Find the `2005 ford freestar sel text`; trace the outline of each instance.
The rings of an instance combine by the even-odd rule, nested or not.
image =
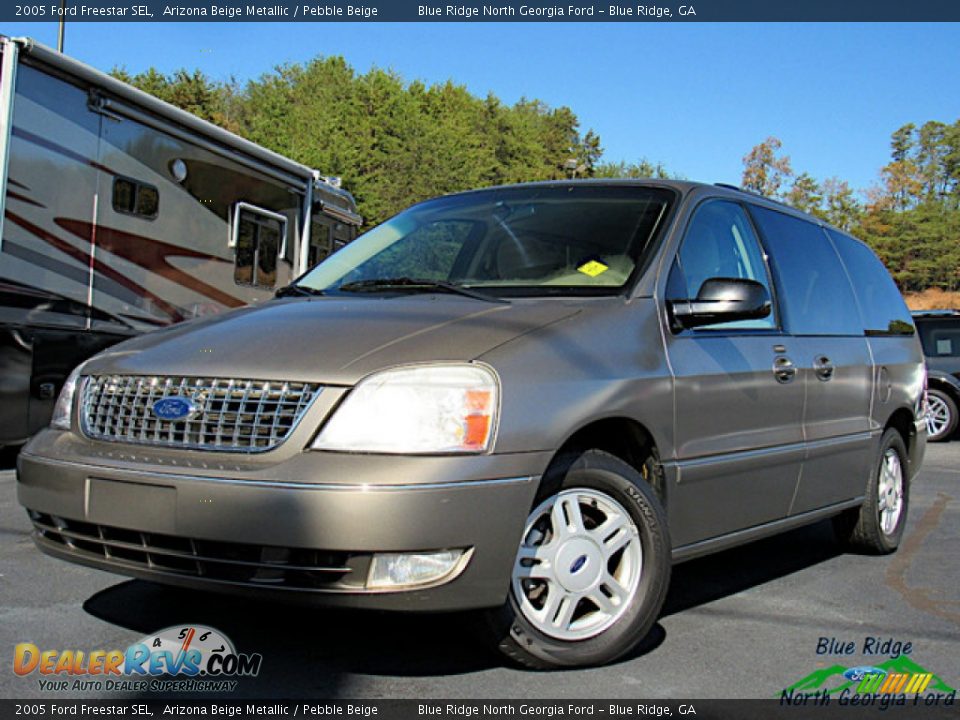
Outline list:
[[[831,516],[840,539],[861,551],[895,551],[906,523],[910,483],[919,469],[926,444],[924,360],[909,312],[889,275],[867,246],[833,227],[771,201],[732,188],[668,181],[577,182],[509,186],[447,196],[417,204],[347,245],[265,303],[149,333],[104,351],[77,368],[62,390],[51,426],[34,437],[18,457],[19,500],[30,513],[39,549],[58,558],[166,584],[312,600],[323,605],[410,611],[477,609],[497,646],[513,660],[535,668],[606,663],[630,651],[656,622],[674,563]]]

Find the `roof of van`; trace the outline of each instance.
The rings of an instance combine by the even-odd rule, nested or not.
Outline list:
[[[848,235],[849,233],[821,219],[792,207],[776,199],[726,183],[709,183],[693,181],[657,178],[580,178],[574,179],[539,181],[509,184],[469,190],[461,192],[451,193],[447,197],[487,191],[524,187],[564,187],[577,186],[660,187],[672,189],[682,194],[686,194],[699,189],[708,189],[716,192],[718,196],[742,199],[746,198],[759,204],[768,206],[791,215],[813,221],[822,226],[831,228]]]

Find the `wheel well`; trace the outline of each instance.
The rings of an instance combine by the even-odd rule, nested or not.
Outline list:
[[[914,416],[907,408],[898,408],[891,416],[887,422],[884,430],[892,428],[896,429],[903,439],[904,444],[907,449],[908,458],[912,457],[913,445],[915,442],[915,435]]]
[[[551,462],[551,469],[556,464],[562,464],[562,458],[570,458],[588,450],[594,449],[606,452],[624,461],[643,475],[665,507],[666,503],[665,481],[659,461],[659,454],[650,432],[641,424],[629,418],[618,417],[598,420],[578,430],[559,449]],[[645,462],[652,457],[655,464],[655,472],[651,475],[644,467]]]
[[[938,378],[928,378],[928,389],[936,389],[952,397],[956,402],[960,403],[960,391],[953,385]]]

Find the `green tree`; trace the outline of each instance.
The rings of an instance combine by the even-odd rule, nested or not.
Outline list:
[[[627,163],[623,161],[615,162],[602,162],[596,166],[594,176],[601,178],[648,178],[671,179],[683,179],[682,177],[669,171],[662,162],[652,162],[645,157],[635,163]]]
[[[830,223],[839,228],[849,231],[856,225],[860,218],[862,211],[862,206],[855,196],[854,192],[847,182],[833,176],[822,183],[823,205],[816,213]]]
[[[819,183],[806,172],[802,172],[794,178],[791,188],[784,196],[785,202],[804,212],[816,214],[821,211],[821,206],[824,200],[823,192]]]

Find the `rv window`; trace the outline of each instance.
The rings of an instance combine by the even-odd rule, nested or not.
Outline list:
[[[282,240],[286,230],[285,221],[281,221],[272,213],[259,212],[251,206],[245,205],[238,208],[236,215],[235,282],[239,284],[270,288],[276,286],[278,258],[283,244]]]
[[[158,190],[149,186],[142,185],[138,187],[136,213],[143,216],[150,217],[156,216],[158,211]]]
[[[312,267],[324,259],[332,252],[331,237],[331,229],[329,224],[321,222],[313,222],[311,226],[310,246],[308,253],[308,266]]]
[[[157,188],[136,181],[128,178],[116,177],[113,184],[113,194],[112,201],[113,209],[118,212],[137,216],[146,219],[155,219],[158,213],[159,197]]]

